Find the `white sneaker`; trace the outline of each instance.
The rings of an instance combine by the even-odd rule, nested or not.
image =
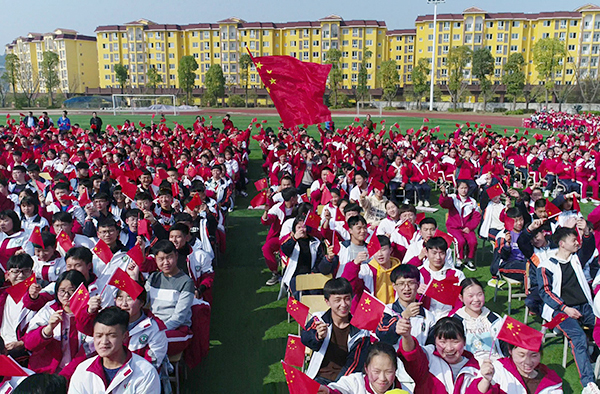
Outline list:
[[[551,192],[547,190],[545,191],[544,192],[544,197],[547,198],[549,197],[550,193]]]
[[[422,207],[424,205],[423,202],[424,201],[419,201],[417,205],[418,207]]]
[[[425,208],[426,207],[430,207],[430,203],[427,199],[424,203]]]
[[[584,388],[583,389],[582,394],[600,394],[600,390],[596,384],[596,383],[591,382]]]

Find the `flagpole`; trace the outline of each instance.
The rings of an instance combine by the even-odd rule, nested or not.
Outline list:
[[[433,282],[433,278],[432,277],[430,281],[427,285],[424,292],[421,295],[419,299],[419,302],[421,302],[423,297],[424,297],[426,292],[429,288],[432,282]]]

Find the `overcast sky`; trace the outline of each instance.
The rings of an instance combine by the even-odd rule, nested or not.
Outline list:
[[[219,0],[213,1],[199,0],[102,0],[98,1],[82,0],[61,0],[57,1],[39,0],[0,0],[1,4],[6,12],[0,24],[0,42],[3,46],[19,36],[24,36],[30,32],[45,33],[60,27],[74,29],[83,34],[92,35],[97,25],[121,24],[142,18],[146,18],[158,23],[185,24],[203,22],[215,22],[232,16],[236,16],[247,21],[269,21],[276,22],[310,20],[316,20],[331,14],[336,14],[347,20],[354,19],[375,19],[385,21],[389,29],[412,28],[417,15],[432,13],[434,8],[424,0],[293,0]],[[501,1],[479,0],[450,0],[439,6],[439,13],[458,13],[471,6],[475,5],[489,12],[515,12],[570,11],[585,4],[585,0],[570,2],[555,0],[507,0]]]

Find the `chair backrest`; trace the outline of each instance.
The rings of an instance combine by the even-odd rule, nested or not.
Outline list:
[[[316,211],[319,216],[321,216],[324,208],[325,208],[325,205],[318,205],[317,210],[318,211]]]
[[[296,291],[313,290],[318,290],[323,289],[324,285],[328,280],[332,279],[332,275],[325,275],[318,273],[311,273],[313,274],[296,275]]]
[[[317,312],[324,312],[329,308],[326,303],[324,297],[321,295],[305,295],[301,297],[301,302],[305,305],[309,307],[309,311],[311,314]]]

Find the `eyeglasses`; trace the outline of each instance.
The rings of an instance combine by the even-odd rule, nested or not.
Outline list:
[[[397,288],[401,288],[408,287],[409,288],[417,286],[419,284],[415,281],[409,281],[405,282],[393,283],[395,284],[393,285],[399,287]]]
[[[71,288],[72,289],[59,289],[58,291],[58,295],[62,297],[67,296],[71,297],[70,296],[75,292],[75,289]]]
[[[14,268],[7,271],[12,275],[19,276],[17,275],[29,276],[32,274],[33,270],[29,268],[25,268],[21,269]]]

